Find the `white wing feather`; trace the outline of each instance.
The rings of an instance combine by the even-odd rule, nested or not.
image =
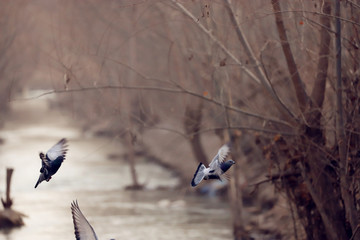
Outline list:
[[[46,154],[48,158],[52,161],[56,159],[60,156],[63,156],[65,159],[65,155],[67,151],[67,141],[66,139],[62,139],[57,143],[51,148],[50,148]]]
[[[217,170],[220,166],[221,163],[225,160],[227,156],[230,151],[230,148],[228,144],[224,144],[218,151],[217,155],[215,156],[209,165],[209,168],[213,170]]]
[[[77,201],[73,201],[72,205],[71,203],[71,208],[74,226],[75,232],[75,236],[77,240],[98,240],[98,239],[94,230],[81,211],[78,205]]]

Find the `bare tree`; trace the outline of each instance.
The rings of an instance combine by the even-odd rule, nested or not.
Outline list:
[[[249,220],[242,218],[244,207],[242,201],[246,192],[241,185],[239,175],[256,180],[266,176],[288,199],[288,216],[293,222],[294,238],[321,239],[358,239],[359,177],[359,93],[358,89],[359,75],[358,62],[359,29],[358,18],[359,5],[354,1],[266,1],[225,1],[220,4],[205,0],[199,2],[173,1],[150,1],[125,5],[120,2],[114,3],[116,7],[93,0],[79,2],[68,1],[63,7],[73,13],[63,15],[61,24],[68,27],[65,35],[67,40],[57,42],[57,51],[52,55],[62,76],[65,72],[73,76],[64,89],[61,83],[50,93],[62,93],[63,101],[71,104],[73,112],[81,118],[86,118],[92,130],[103,131],[124,139],[132,163],[133,183],[138,184],[134,162],[135,151],[133,143],[135,136],[140,138],[145,149],[152,152],[173,168],[180,169],[184,183],[189,181],[198,162],[205,162],[210,150],[220,142],[231,139],[234,145],[233,157],[253,171],[255,163],[248,163],[239,159],[244,156],[253,156],[262,167],[260,174],[242,170],[236,165],[231,185],[232,207],[235,213],[234,224],[234,235],[239,239],[248,237],[252,233],[244,231]],[[257,152],[246,152],[242,146],[250,138],[260,146]],[[241,136],[246,130],[248,137]],[[256,155],[261,150],[264,156]]]

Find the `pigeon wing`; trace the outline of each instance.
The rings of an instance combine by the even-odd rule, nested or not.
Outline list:
[[[224,144],[218,151],[217,155],[215,156],[209,165],[210,169],[217,170],[220,166],[221,163],[225,160],[227,156],[230,151],[230,149],[229,144]]]
[[[63,138],[51,148],[50,148],[46,154],[46,157],[51,161],[55,160],[56,159],[60,156],[62,156],[64,160],[65,158],[65,156],[68,149],[67,148],[67,140],[64,138]]]
[[[51,161],[44,156],[41,156],[42,164],[42,168],[51,168]]]
[[[198,185],[203,179],[205,175],[204,169],[205,171],[206,167],[203,165],[205,164],[200,163],[197,169],[191,182],[191,186],[194,187]]]
[[[73,201],[71,204],[71,209],[74,227],[76,240],[98,240],[98,239],[94,230],[85,217],[81,211],[77,202],[78,201]]]

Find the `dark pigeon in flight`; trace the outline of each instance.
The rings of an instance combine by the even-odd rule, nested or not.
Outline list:
[[[51,148],[48,151],[45,156],[42,152],[39,154],[42,164],[42,166],[40,170],[40,175],[38,180],[35,186],[35,189],[43,180],[49,181],[52,177],[58,170],[65,159],[65,156],[68,149],[67,148],[67,141],[64,137],[56,144]]]
[[[73,201],[71,204],[71,209],[75,233],[76,240],[98,240],[97,236],[93,228],[87,220],[80,209],[77,201]],[[110,239],[113,240],[115,239]]]
[[[229,144],[225,144],[219,149],[217,154],[210,163],[208,168],[206,168],[204,164],[200,163],[197,169],[191,182],[191,186],[194,187],[198,185],[202,180],[215,179],[222,181],[222,175],[235,163],[233,160],[229,160],[225,161],[226,158],[230,150]]]

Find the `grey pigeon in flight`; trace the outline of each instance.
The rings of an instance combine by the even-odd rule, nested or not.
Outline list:
[[[229,160],[225,161],[226,158],[230,150],[229,144],[224,144],[218,151],[217,155],[214,157],[210,164],[208,168],[202,163],[200,163],[197,169],[191,182],[191,186],[194,187],[198,185],[202,180],[215,179],[222,181],[222,175],[235,163],[233,160]]]
[[[40,170],[40,175],[38,180],[35,186],[35,189],[43,180],[49,181],[56,172],[57,172],[65,158],[66,153],[68,149],[67,148],[67,139],[63,138],[51,148],[48,151],[45,156],[42,152],[39,154],[42,164],[42,166]]]
[[[73,201],[71,204],[71,209],[75,233],[76,240],[98,240],[97,236],[93,228],[87,220],[80,209],[77,201]],[[113,240],[115,239],[110,239]]]

